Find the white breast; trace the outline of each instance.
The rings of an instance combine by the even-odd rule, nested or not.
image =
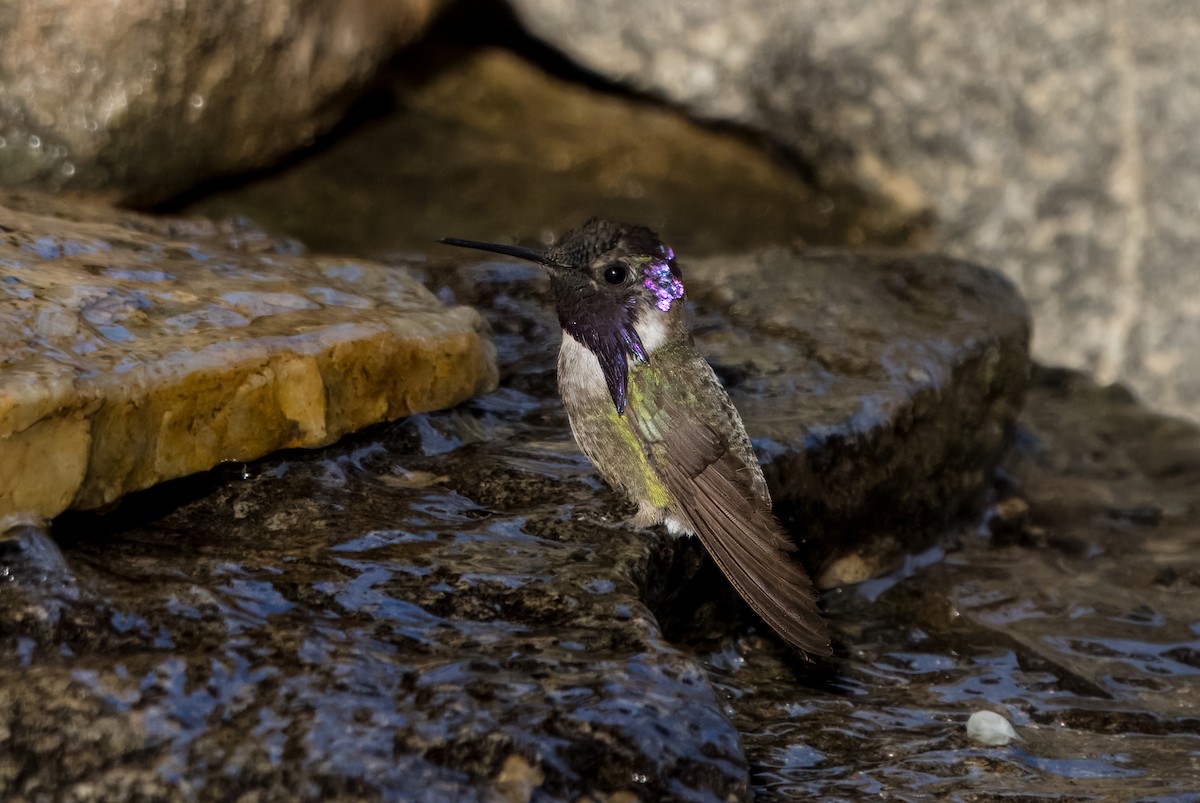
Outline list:
[[[647,354],[651,354],[667,340],[668,330],[666,324],[666,314],[650,309],[643,309],[635,320],[634,328]]]
[[[558,380],[561,393],[566,401],[603,395],[607,397],[608,393],[606,382],[597,358],[593,353],[571,335],[564,331],[558,362]]]
[[[558,363],[558,379],[560,391],[569,404],[571,400],[590,398],[594,396],[608,396],[607,385],[596,355],[564,330]],[[652,310],[642,311],[635,321],[634,328],[647,355],[651,355],[667,340],[668,330],[664,314]]]

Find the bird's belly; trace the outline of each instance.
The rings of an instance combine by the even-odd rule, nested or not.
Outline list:
[[[565,333],[559,361],[559,388],[577,444],[607,483],[639,506],[638,523],[648,525],[660,522],[673,505],[669,494],[627,418],[616,411],[595,355]]]

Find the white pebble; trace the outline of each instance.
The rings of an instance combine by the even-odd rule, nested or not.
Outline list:
[[[1019,738],[1009,721],[1001,715],[991,711],[977,711],[969,717],[966,727],[968,738],[988,746],[1003,746]]]

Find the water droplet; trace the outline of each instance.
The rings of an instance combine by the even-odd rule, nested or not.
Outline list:
[[[42,143],[40,138],[36,135],[30,135],[27,140],[28,146],[32,149],[40,149]]]
[[[202,95],[195,93],[190,96],[189,101],[190,104],[193,108],[198,109],[203,108],[205,103],[205,99]]]
[[[64,162],[61,167],[61,171],[65,176],[69,177],[74,175],[76,171],[75,166],[70,162]]]

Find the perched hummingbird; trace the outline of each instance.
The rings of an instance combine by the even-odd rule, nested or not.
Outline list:
[[[642,528],[664,522],[672,535],[696,534],[725,576],[747,603],[784,638],[808,655],[829,654],[828,636],[810,579],[790,554],[795,548],[773,515],[768,489],[740,417],[710,366],[697,351],[684,320],[685,290],[674,252],[646,227],[592,219],[543,250],[449,238],[442,243],[498,253],[535,262],[548,271],[562,333],[557,382],[578,445],[608,483],[639,506],[632,524]]]

